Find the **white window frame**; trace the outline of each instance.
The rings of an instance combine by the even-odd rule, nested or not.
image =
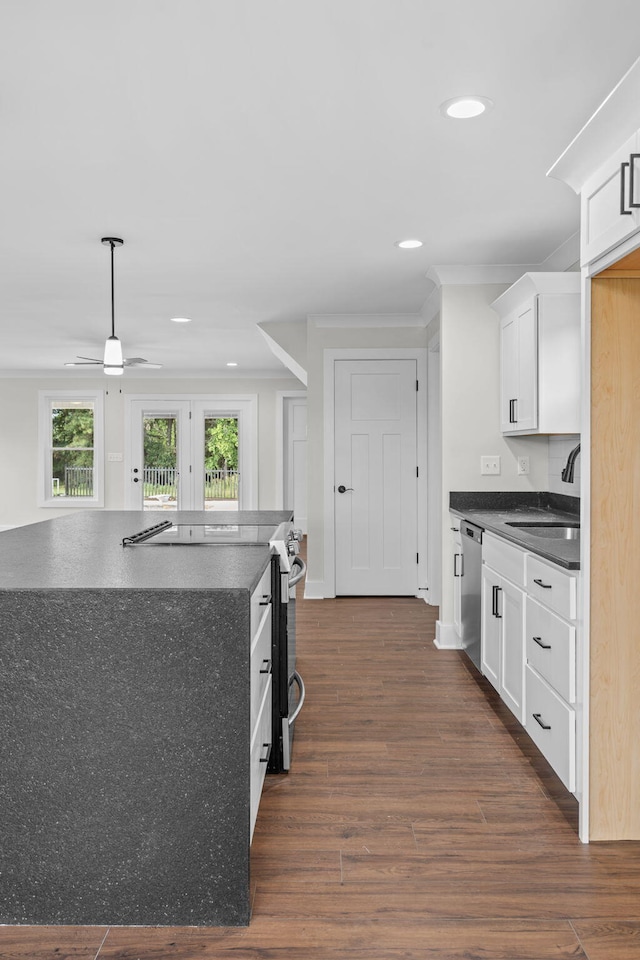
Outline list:
[[[70,508],[80,509],[104,508],[104,390],[71,391],[67,390],[38,391],[38,435],[39,473],[37,506],[45,508],[65,509]],[[51,416],[52,403],[84,401],[93,404],[94,416],[93,459],[93,497],[54,497],[52,493],[51,472],[52,431]]]

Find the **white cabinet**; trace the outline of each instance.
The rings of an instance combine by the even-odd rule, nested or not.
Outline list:
[[[459,639],[462,634],[461,621],[462,585],[463,563],[460,528],[460,519],[452,515],[450,516],[450,526],[452,537],[453,554],[452,571],[453,593],[453,627]]]
[[[483,545],[482,595],[481,670],[519,721],[524,722],[525,703],[524,698],[524,590],[524,551],[485,534]],[[505,574],[512,576],[516,582],[512,582]]]
[[[252,838],[272,742],[272,675],[271,648],[272,628],[271,565],[269,564],[251,597],[250,611],[251,636],[250,671],[250,722],[251,726],[250,749],[250,834]]]
[[[580,433],[580,275],[576,273],[526,273],[492,304],[500,318],[501,388],[500,405],[501,431],[507,435]]]
[[[568,789],[572,791],[576,790],[576,656],[577,576],[535,556],[528,555],[526,562],[527,599],[526,604],[526,730]]]
[[[581,193],[581,260],[584,265],[594,261],[640,229],[640,157],[638,153],[640,146],[640,135],[636,133],[595,172],[584,183]]]

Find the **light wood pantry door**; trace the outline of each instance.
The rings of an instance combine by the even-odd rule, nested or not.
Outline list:
[[[334,486],[335,508],[335,562],[337,595],[415,595],[417,591],[417,455],[416,401],[417,367],[415,359],[401,360],[339,360],[335,362]]]

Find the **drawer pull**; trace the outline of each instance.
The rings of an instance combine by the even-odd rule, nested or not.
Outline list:
[[[545,724],[541,718],[541,714],[532,713],[532,715],[534,720],[545,730],[550,730],[552,725]]]
[[[263,743],[262,747],[264,752],[264,755],[260,757],[259,763],[268,763],[270,756],[272,748],[272,743]]]
[[[517,399],[516,398],[509,400],[509,423],[518,423],[516,412],[516,407]]]
[[[269,659],[264,659],[262,662],[262,666],[259,671],[260,674],[270,674],[272,667],[272,661]]]
[[[545,644],[540,637],[533,636],[532,639],[537,645],[544,649],[550,649],[552,648],[550,644]]]
[[[271,599],[271,595],[263,595],[263,600],[259,601],[259,605],[263,605],[267,606],[271,603],[272,597]]]
[[[450,527],[451,531],[455,532],[459,532],[460,529],[461,528],[452,526]]]
[[[503,618],[499,612],[498,599],[498,594],[501,589],[498,585],[492,585],[492,615],[499,619]]]
[[[541,579],[535,579],[535,577],[533,582],[539,586],[544,589],[552,589],[552,585],[544,583]]]

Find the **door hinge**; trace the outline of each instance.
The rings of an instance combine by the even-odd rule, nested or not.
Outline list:
[[[416,477],[420,476],[419,475],[419,468],[420,467],[416,466]]]
[[[416,562],[418,565],[419,561],[419,553],[416,553]]]
[[[419,389],[419,382],[420,381],[416,380],[416,391],[420,390]]]
[[[189,412],[189,417],[190,421],[192,417],[192,413],[190,410]]]

